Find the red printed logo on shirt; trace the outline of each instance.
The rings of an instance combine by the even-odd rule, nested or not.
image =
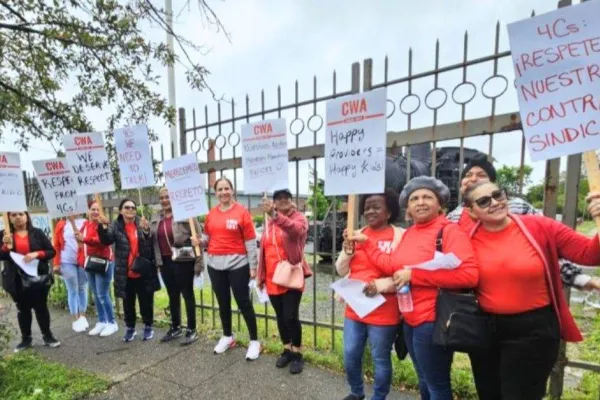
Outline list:
[[[378,241],[378,247],[380,251],[386,253],[386,254],[390,254],[392,249],[392,241]]]
[[[231,230],[237,230],[238,228],[238,221],[235,219],[227,219],[226,222],[226,229]]]

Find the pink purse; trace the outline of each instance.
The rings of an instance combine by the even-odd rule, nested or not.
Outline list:
[[[304,285],[304,269],[303,262],[296,264],[291,264],[289,261],[280,259],[275,269],[273,277],[273,282],[278,285],[288,288],[295,289],[301,289]],[[279,252],[276,238],[275,237],[275,231],[273,228],[273,242],[276,248],[277,253],[279,258]]]

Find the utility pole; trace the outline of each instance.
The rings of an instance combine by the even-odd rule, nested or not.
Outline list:
[[[174,45],[174,39],[172,34],[173,30],[173,19],[172,0],[165,0],[165,5],[166,21],[168,29],[167,34],[167,48],[173,52],[175,52]],[[168,100],[169,106],[173,107],[177,111],[176,104],[175,77],[174,64],[168,66]],[[170,141],[171,157],[179,157],[179,143],[176,122],[174,122],[170,127]]]

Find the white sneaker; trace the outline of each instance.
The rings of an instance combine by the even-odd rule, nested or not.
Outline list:
[[[118,326],[116,322],[112,322],[114,323],[107,323],[105,327],[100,334],[100,337],[106,337],[110,336],[114,334],[119,330]]]
[[[219,341],[215,347],[214,349],[214,353],[217,354],[221,354],[225,352],[230,348],[235,347],[235,342],[233,336],[228,336],[230,337],[223,336]]]
[[[250,341],[246,355],[246,360],[250,361],[258,359],[259,356],[261,351],[261,345],[259,341]]]
[[[84,330],[88,329],[90,325],[89,324],[88,319],[87,321],[86,317],[83,316],[79,318],[84,322],[82,322],[82,326],[84,326]]]
[[[78,320],[73,323],[73,330],[78,333],[84,332],[89,326],[89,322],[88,324],[86,317],[80,317]]]
[[[105,323],[98,322],[92,330],[90,330],[88,334],[91,336],[96,336],[98,335],[106,328],[107,324]]]

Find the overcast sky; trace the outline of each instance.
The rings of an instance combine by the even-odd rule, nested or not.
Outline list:
[[[440,38],[440,67],[461,62],[463,55],[462,47],[465,31],[469,32],[469,60],[493,54],[496,20],[501,22],[500,51],[509,50],[505,24],[528,17],[533,9],[539,14],[555,9],[556,0],[491,1],[483,0],[360,1],[356,0],[228,0],[224,2],[208,0],[231,35],[231,44],[224,36],[199,22],[197,2],[192,0],[189,9],[182,0],[173,0],[176,17],[175,30],[184,36],[211,49],[210,53],[192,55],[210,70],[209,83],[218,94],[236,101],[235,111],[238,116],[245,111],[244,97],[249,94],[251,111],[260,111],[260,91],[264,88],[267,108],[275,106],[277,101],[277,86],[281,84],[283,105],[293,103],[294,83],[298,79],[300,101],[312,98],[313,76],[317,76],[319,96],[332,93],[332,72],[337,70],[337,91],[350,89],[350,69],[353,62],[369,58],[374,59],[374,83],[382,82],[384,57],[388,55],[390,60],[389,80],[406,76],[409,47],[413,49],[413,73],[429,71],[434,67],[435,41]],[[216,120],[216,104],[208,94],[195,92],[187,88],[184,74],[180,67],[176,72],[177,107],[186,107],[188,126],[192,119],[192,108],[196,108],[198,124],[204,123],[204,106],[208,105],[210,122]],[[472,102],[467,105],[466,118],[475,118],[489,115],[491,103],[481,95],[481,83],[492,74],[492,62],[468,69],[468,80],[476,84],[478,91]],[[497,136],[494,140],[494,156],[500,164],[519,165],[521,137],[517,134]],[[31,160],[54,157],[53,151],[45,143],[33,142],[31,152],[22,156],[24,168],[31,171]],[[510,89],[498,101],[497,114],[518,111],[516,94]],[[460,120],[460,108],[447,103],[440,111],[439,124]],[[462,70],[440,75],[440,86],[450,92],[462,79]],[[413,127],[428,126],[432,121],[432,112],[422,106],[413,119]],[[413,90],[422,99],[433,86],[433,77],[414,82]],[[407,92],[406,85],[396,85],[388,89],[388,97],[396,106]],[[388,122],[388,130],[401,131],[406,129],[406,118],[402,116],[397,112]],[[161,121],[151,121],[150,126],[162,134],[161,143],[168,145],[168,129]],[[465,146],[487,151],[488,138],[468,139]],[[105,116],[99,111],[89,114],[97,130],[105,130]],[[513,75],[509,59],[505,58],[499,65],[500,72],[508,77],[512,87]],[[304,181],[309,163],[302,163],[300,191],[306,194],[308,186]],[[540,181],[544,173],[543,163],[535,163],[534,181]],[[299,112],[305,123],[313,113],[312,105],[301,108]],[[301,136],[301,145],[312,144],[312,133],[305,131]],[[222,118],[231,116],[231,104],[222,104]],[[16,151],[9,134],[1,147]],[[290,164],[290,187],[295,188],[295,168]],[[234,129],[230,124],[222,126],[222,135],[229,135]],[[295,117],[292,111],[283,115],[289,122]],[[165,78],[160,90],[167,96],[167,86]],[[163,35],[155,29],[149,28],[148,35]],[[324,104],[320,104],[316,111],[324,117]],[[324,133],[321,129],[317,141],[322,144]],[[208,131],[212,137],[218,134],[217,128]],[[238,171],[238,185],[241,189],[242,174]],[[207,158],[203,150],[199,155],[200,161]],[[293,138],[290,134],[287,141],[293,146]],[[202,138],[207,134],[203,131],[197,134]],[[277,117],[273,113],[266,118]]]

